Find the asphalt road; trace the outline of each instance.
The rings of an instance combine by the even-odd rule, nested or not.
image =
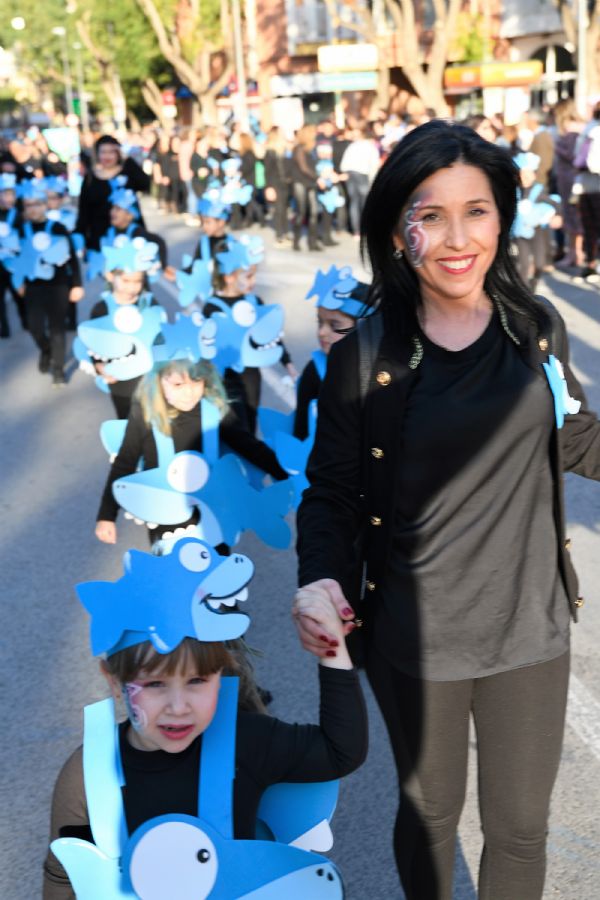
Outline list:
[[[1,541],[0,673],[3,697],[2,765],[0,775],[0,896],[5,900],[30,900],[40,896],[41,865],[47,844],[50,796],[58,769],[81,740],[82,706],[106,695],[88,646],[86,618],[72,588],[78,581],[118,578],[122,554],[128,547],[148,548],[143,530],[132,523],[121,521],[118,548],[100,544],[93,535],[95,513],[108,464],[97,434],[100,423],[111,416],[111,403],[84,374],[72,370],[67,388],[53,391],[49,377],[37,374],[37,352],[29,335],[20,330],[13,315],[14,335],[0,344]],[[586,603],[573,634],[573,676],[563,760],[552,806],[546,898],[592,900],[600,895],[600,691],[598,573],[600,554],[600,485],[575,478],[567,478],[569,530]],[[391,834],[397,791],[384,728],[367,686],[372,748],[366,765],[343,783],[340,804],[333,825],[335,843],[332,855],[344,875],[348,900],[393,900],[400,897],[391,852]],[[295,586],[294,551],[272,551],[247,534],[239,545],[255,562],[257,570],[247,607],[253,618],[249,639],[262,653],[256,663],[259,682],[274,691],[273,713],[291,721],[314,721],[317,715],[316,663],[299,648],[288,611]],[[346,236],[339,247],[317,255],[270,249],[257,288],[265,300],[282,303],[286,310],[286,342],[300,370],[316,345],[314,308],[303,299],[317,265],[350,263],[358,273],[357,244]],[[598,288],[574,286],[565,275],[547,276],[543,289],[565,316],[570,333],[574,368],[586,389],[591,407],[600,411],[600,295]],[[455,900],[475,900],[477,860],[481,847],[475,795],[476,761],[472,752],[469,788],[457,849]],[[195,230],[150,211],[150,224],[164,233],[177,266],[183,251],[191,249]],[[272,369],[265,384],[264,404],[288,410],[293,399]],[[171,312],[175,309],[171,286],[157,286],[157,297]],[[95,296],[91,290],[79,309],[83,319]]]

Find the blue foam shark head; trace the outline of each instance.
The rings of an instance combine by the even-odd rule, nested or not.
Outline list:
[[[168,815],[155,818],[141,826],[132,836],[122,856],[126,887],[130,887],[141,900],[161,900],[168,896],[184,900],[228,900],[235,897],[296,900],[342,900],[345,894],[341,878],[335,866],[325,857],[290,846],[270,841],[228,839],[199,818],[183,815]]]
[[[4,191],[11,190],[17,192],[17,182],[16,175],[12,173],[0,173],[0,191]]]
[[[253,562],[239,553],[228,557],[219,556],[211,546],[200,540],[188,539],[180,541],[169,555],[159,557],[131,549],[124,557],[124,575],[115,582],[85,582],[76,587],[79,598],[91,617],[91,642],[93,655],[105,653],[109,655],[144,641],[150,641],[158,653],[171,653],[187,636],[201,641],[220,641],[236,639],[244,634],[249,624],[249,617],[235,608],[247,599],[247,586],[254,573]]]
[[[232,177],[237,175],[241,168],[241,159],[238,157],[229,157],[221,161],[221,170],[226,177]]]
[[[118,235],[111,246],[106,244],[102,247],[102,252],[105,262],[105,268],[108,272],[117,270],[129,273],[138,272],[145,272],[149,278],[157,277],[161,267],[158,244],[147,240],[141,236],[131,239],[124,235]]]
[[[120,187],[114,188],[109,196],[109,201],[113,206],[117,206],[133,214],[137,219],[138,215],[138,203],[136,194],[133,190]]]
[[[13,285],[18,289],[26,280],[50,280],[54,277],[56,268],[65,265],[71,254],[71,248],[68,240],[65,236],[54,234],[46,230],[29,233],[21,242],[18,254],[4,259],[3,263],[5,268],[11,273]]]
[[[249,255],[247,245],[236,239],[229,236],[226,241],[226,249],[216,253],[216,263],[218,272],[228,275],[238,270],[250,268]]]
[[[19,197],[23,200],[41,200],[46,202],[46,186],[44,178],[33,178],[35,179],[24,180],[18,185],[17,192]]]
[[[48,176],[43,179],[45,188],[48,193],[54,193],[64,197],[68,192],[68,183],[67,179],[61,176]]]
[[[265,246],[263,238],[259,235],[243,234],[238,237],[239,243],[245,248],[248,264],[248,266],[257,265],[264,261],[265,253]]]
[[[218,298],[213,298],[210,303],[219,307],[219,311],[212,314],[209,320],[214,322],[216,327],[214,363],[220,372],[228,367],[240,372],[247,367],[262,367],[276,364],[281,358],[284,346],[279,342],[283,332],[284,316],[282,307],[277,304],[259,305],[255,297],[248,293],[244,298],[235,302],[231,307]]]
[[[213,187],[204,193],[197,203],[198,215],[217,219],[228,220],[231,212],[230,205],[224,200],[220,187]]]
[[[332,310],[338,310],[345,314],[354,318],[371,314],[375,309],[368,304],[368,285],[357,280],[352,273],[350,266],[339,268],[333,264],[328,271],[318,270],[313,284],[307,293],[305,299],[309,299],[316,295],[316,306]]]
[[[126,381],[149,372],[153,365],[152,345],[161,328],[165,313],[159,305],[140,309],[135,305],[116,305],[107,315],[81,323],[78,327],[77,334],[90,356],[106,362],[105,373],[121,381]]]
[[[213,260],[198,259],[193,261],[190,272],[178,270],[176,274],[176,283],[179,290],[178,301],[181,307],[186,308],[198,299],[204,303],[213,293],[212,280]]]

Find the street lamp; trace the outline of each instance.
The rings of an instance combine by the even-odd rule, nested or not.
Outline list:
[[[62,26],[57,26],[52,29],[52,34],[61,38],[61,49],[63,73],[65,84],[65,95],[67,111],[70,114],[75,114],[72,80],[69,63],[66,35],[66,29]]]

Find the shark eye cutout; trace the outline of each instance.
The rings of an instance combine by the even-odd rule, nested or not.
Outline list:
[[[162,900],[166,897],[175,897],[179,900],[204,900],[210,895],[217,880],[218,858],[214,844],[203,830],[188,823],[173,821],[159,824],[142,836],[132,855],[129,872],[136,895],[144,900]]]
[[[257,317],[256,310],[252,303],[246,300],[240,300],[232,306],[232,316],[234,321],[239,325],[245,327],[251,327],[255,322]]]
[[[211,561],[211,556],[208,550],[195,544],[186,544],[181,550],[179,554],[179,560],[182,566],[189,571],[198,572],[202,572],[209,568]]]
[[[139,236],[134,238],[133,237],[132,244],[136,249],[140,249],[144,248],[146,241],[143,237]]]
[[[33,236],[32,240],[32,244],[35,250],[40,251],[47,250],[51,243],[51,237],[45,232],[38,232]]]
[[[204,317],[200,311],[197,310],[192,313],[191,318],[193,324],[199,327],[203,325],[205,321]]]
[[[142,316],[138,309],[132,306],[128,306],[117,310],[114,314],[113,320],[115,327],[120,331],[126,333],[133,333],[139,330],[143,321]]]
[[[168,482],[173,489],[186,493],[200,490],[207,482],[209,475],[209,468],[206,462],[198,456],[187,455],[182,457],[174,459],[169,466],[167,470],[167,478]]]

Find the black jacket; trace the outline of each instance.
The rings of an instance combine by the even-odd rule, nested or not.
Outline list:
[[[375,599],[390,548],[395,507],[396,474],[401,453],[402,418],[407,396],[416,371],[413,367],[415,347],[410,329],[401,334],[385,328],[363,409],[359,389],[359,352],[356,332],[332,347],[320,396],[316,441],[307,470],[310,486],[305,492],[297,517],[300,586],[325,577],[338,581],[352,602],[356,602],[357,543],[361,543],[366,566],[366,597]],[[564,323],[553,307],[554,333],[543,334],[523,316],[509,314],[508,326],[519,342],[518,348],[525,362],[547,383],[542,365],[551,351],[562,362],[571,396],[582,402],[579,414],[566,416],[562,430],[554,429],[550,452],[554,479],[556,532],[559,542],[559,565],[574,621],[582,604],[565,537],[563,471],[570,471],[600,481],[600,421],[587,407],[582,389],[569,368],[568,343]]]

